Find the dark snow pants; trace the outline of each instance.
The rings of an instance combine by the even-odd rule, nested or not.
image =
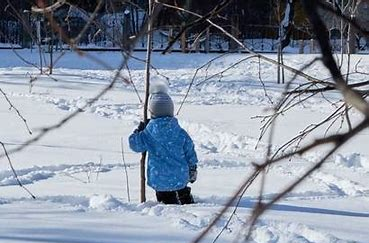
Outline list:
[[[185,188],[175,191],[156,191],[156,193],[157,201],[166,204],[182,204],[180,205],[186,204],[190,204],[194,203],[194,200],[192,195],[191,194],[191,188],[189,187],[185,187]]]

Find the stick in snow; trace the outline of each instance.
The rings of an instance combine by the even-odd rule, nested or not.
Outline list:
[[[129,203],[130,201],[130,196],[129,183],[129,179],[128,174],[126,161],[125,160],[124,151],[123,138],[121,138],[121,151],[123,164],[125,172],[126,182],[126,188],[128,200]]]

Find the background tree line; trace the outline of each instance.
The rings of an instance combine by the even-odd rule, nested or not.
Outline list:
[[[147,15],[148,2],[143,0],[134,0],[130,1],[114,0],[97,1],[93,0],[69,0],[52,14],[68,38],[76,38],[85,25],[89,15],[95,11],[98,16],[81,38],[80,45],[92,47],[97,46],[109,48],[113,47],[120,48],[119,43],[123,43],[131,36],[136,35]],[[287,0],[261,0],[257,1],[247,0],[234,0],[215,16],[211,20],[239,39],[246,42],[252,49],[260,51],[276,51],[280,32],[280,24],[285,14]],[[22,47],[29,47],[38,42],[42,44],[53,39],[53,44],[62,47],[64,43],[58,36],[50,37],[52,35],[43,14],[31,12],[32,6],[42,7],[40,3],[46,2],[51,6],[56,0],[41,1],[37,0],[7,0],[0,2],[0,9],[4,9],[0,17],[0,43],[10,43]],[[237,46],[221,32],[213,27],[206,31],[207,23],[199,23],[188,28],[178,42],[178,46],[182,51],[197,50],[215,50],[220,51],[237,50]],[[163,8],[155,23],[155,30],[159,30],[154,37],[154,49],[160,49],[175,36],[181,28],[196,20],[194,15],[172,8]],[[303,10],[300,1],[292,1],[294,8],[293,24],[289,28],[290,33],[289,38],[294,40],[291,47],[295,47],[298,40],[309,40],[314,38]],[[205,0],[201,1],[187,0],[166,0],[165,3],[194,12],[201,15],[208,13],[211,9],[222,1],[218,0]],[[328,16],[326,20],[331,22],[332,39],[342,39],[340,33],[344,33],[343,37],[348,38],[348,27],[340,26]],[[365,39],[360,40],[361,36],[355,37],[357,49],[365,49],[368,45]],[[334,0],[329,3],[335,5],[344,5],[356,1]],[[369,11],[358,11],[364,21],[369,21]],[[27,22],[33,32],[33,36],[25,31],[22,22]],[[360,4],[359,10],[367,7],[369,1],[363,0]],[[146,48],[144,39],[138,48]],[[304,47],[308,43],[303,43]]]

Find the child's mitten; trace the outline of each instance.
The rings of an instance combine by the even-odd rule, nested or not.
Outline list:
[[[189,171],[189,181],[190,183],[194,183],[197,179],[197,167],[196,165],[194,166],[190,166]]]
[[[135,131],[135,132],[139,132],[143,131],[148,123],[149,123],[150,119],[147,119],[147,122],[145,123],[142,121],[141,120],[136,130]]]

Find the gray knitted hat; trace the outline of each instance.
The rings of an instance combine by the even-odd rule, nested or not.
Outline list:
[[[162,92],[158,92],[156,93],[152,93],[149,102],[149,110],[151,114],[151,118],[166,117],[173,117],[174,115],[174,106],[173,102],[171,98],[167,93]]]

